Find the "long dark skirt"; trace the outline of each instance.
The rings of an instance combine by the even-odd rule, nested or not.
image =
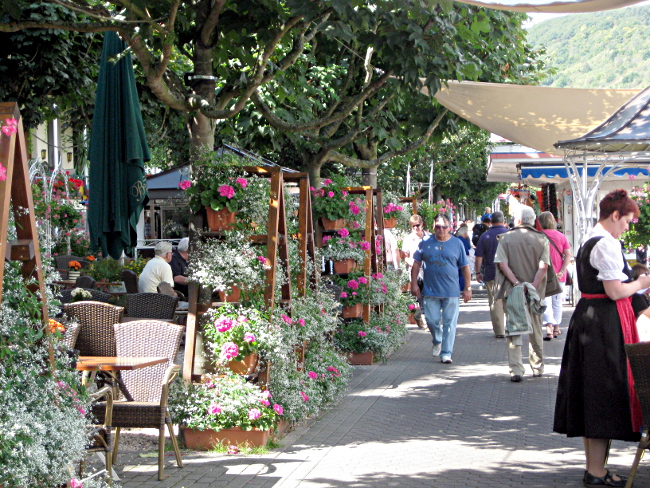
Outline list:
[[[577,305],[570,323],[563,354],[556,401],[553,431],[572,437],[581,437],[638,441],[641,435],[632,431],[627,375],[627,364],[621,327],[615,302],[609,299],[586,299],[582,298]]]

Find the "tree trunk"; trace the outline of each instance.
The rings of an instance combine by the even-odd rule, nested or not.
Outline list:
[[[370,186],[373,188],[377,188],[377,176],[378,166],[374,166],[371,168],[366,168],[362,169],[362,186]]]

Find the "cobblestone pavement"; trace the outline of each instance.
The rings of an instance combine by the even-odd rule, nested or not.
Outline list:
[[[220,455],[183,451],[184,469],[175,468],[173,453],[166,453],[165,481],[157,481],[157,458],[134,452],[121,453],[116,469],[125,488],[172,487],[196,488],[211,487],[433,487],[437,488],[582,487],[583,456],[581,439],[570,439],[551,432],[557,380],[566,329],[572,308],[565,307],[563,328],[565,333],[557,339],[544,342],[545,375],[534,379],[529,369],[521,384],[509,381],[505,340],[493,338],[485,293],[477,289],[474,300],[462,306],[452,364],[444,364],[432,357],[429,332],[413,328],[406,344],[385,364],[357,367],[347,396],[334,408],[317,419],[300,426],[281,440],[282,448],[259,456]],[[627,475],[635,452],[634,444],[615,441],[612,447],[609,468]],[[642,460],[635,487],[650,486],[650,467]]]

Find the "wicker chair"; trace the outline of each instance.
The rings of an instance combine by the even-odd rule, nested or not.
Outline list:
[[[60,273],[63,279],[67,279],[69,270],[68,265],[70,261],[78,261],[81,265],[82,269],[87,267],[89,265],[89,261],[84,258],[72,255],[60,255],[54,257],[57,271]]]
[[[113,475],[112,467],[113,463],[112,421],[113,411],[113,387],[106,386],[89,395],[91,402],[96,403],[102,400],[104,415],[101,423],[90,426],[88,434],[89,442],[86,448],[87,452],[103,453],[107,476],[112,479]],[[83,478],[83,473],[85,469],[85,459],[80,462],[79,476]]]
[[[126,269],[122,271],[122,278],[124,282],[126,290],[128,294],[139,293],[138,283],[138,279],[136,273],[130,269]]]
[[[184,327],[166,322],[153,320],[142,320],[116,324],[114,325],[118,356],[139,357],[167,357],[166,363],[134,370],[122,372],[122,379],[125,387],[135,401],[121,401],[113,403],[113,412],[112,425],[115,429],[113,462],[116,462],[121,428],[159,428],[158,480],[163,480],[164,462],[165,425],[167,425],[175,454],[178,467],[182,467],[182,461],[167,405],[169,385],[179,373],[180,367],[173,364],[179,349]],[[105,406],[100,403],[92,409],[98,419],[103,419]]]
[[[62,342],[65,347],[69,350],[73,350],[75,346],[81,327],[78,322],[71,322],[70,324],[66,324],[66,330]]]
[[[109,294],[96,289],[83,288],[91,294],[91,298],[87,301],[93,301],[107,303],[113,303],[113,296]],[[72,290],[61,290],[61,304],[67,304],[72,303]]]
[[[80,356],[97,356],[112,357],[116,355],[115,335],[113,325],[120,322],[123,316],[124,308],[105,303],[94,301],[82,301],[63,305],[65,313],[79,323],[80,327],[79,335],[76,342],[76,347],[80,352]]]
[[[179,300],[178,297],[172,297],[164,294],[156,293],[139,293],[135,294],[126,294],[126,315],[130,317],[134,317],[165,320],[172,320]]]
[[[628,357],[634,380],[635,388],[640,404],[643,416],[643,426],[641,436],[631,470],[627,481],[626,488],[631,488],[637,471],[640,460],[645,450],[650,448],[650,342],[641,342],[634,344],[626,344],[625,349]]]
[[[77,278],[75,282],[75,287],[85,288],[90,289],[94,289],[96,284],[96,280],[91,277],[86,275],[82,275]]]

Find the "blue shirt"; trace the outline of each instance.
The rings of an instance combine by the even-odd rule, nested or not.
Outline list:
[[[496,267],[494,263],[494,259],[498,245],[497,236],[508,231],[508,227],[504,225],[497,225],[491,227],[481,235],[476,246],[475,253],[475,257],[482,257],[485,268],[485,272],[483,278],[484,282],[494,280],[496,275]],[[475,270],[478,272],[481,270]]]
[[[458,269],[469,264],[464,247],[460,239],[452,236],[449,240],[442,242],[438,241],[433,234],[424,237],[413,257],[415,261],[421,262],[424,270],[424,282],[423,295],[431,297],[459,297],[459,278]]]

